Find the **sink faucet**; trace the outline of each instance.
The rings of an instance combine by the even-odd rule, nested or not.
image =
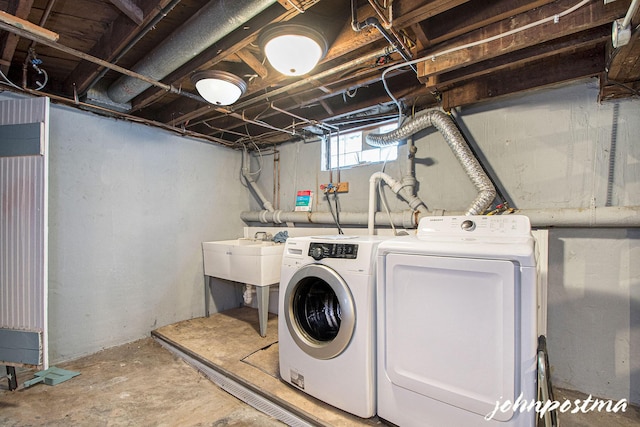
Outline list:
[[[253,239],[266,241],[272,240],[272,236],[270,233],[264,232],[256,232]]]

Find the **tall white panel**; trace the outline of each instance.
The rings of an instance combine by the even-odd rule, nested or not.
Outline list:
[[[10,130],[12,138],[2,137],[0,152],[0,330],[4,335],[3,343],[0,347],[0,364],[33,365],[48,367],[47,344],[47,241],[48,155],[47,151],[49,98],[0,101],[0,126]],[[18,344],[12,346],[10,340],[30,334],[38,333],[37,363],[32,363],[33,358],[16,357]],[[26,132],[13,125],[29,125]],[[20,148],[31,145],[27,151]],[[35,137],[29,136],[35,129]]]

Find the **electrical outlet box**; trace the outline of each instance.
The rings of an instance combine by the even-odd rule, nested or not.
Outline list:
[[[347,182],[340,182],[342,183],[338,183],[322,184],[320,185],[320,189],[322,192],[335,193],[345,193],[349,191],[349,183]]]

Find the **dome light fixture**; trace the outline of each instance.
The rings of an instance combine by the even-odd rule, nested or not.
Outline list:
[[[259,43],[265,55],[274,69],[285,75],[292,76],[298,76],[306,74],[311,71],[324,56],[328,48],[328,43],[325,37],[318,31],[307,26],[293,23],[281,23],[266,28],[260,35]]]
[[[212,104],[226,106],[235,103],[242,95],[245,91],[247,87],[246,83],[239,77],[229,72],[217,70],[204,70],[196,73],[192,75],[191,80],[200,95],[207,101]]]

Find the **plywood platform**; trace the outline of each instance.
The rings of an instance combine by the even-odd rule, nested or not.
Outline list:
[[[260,337],[257,310],[245,307],[214,314],[207,318],[197,318],[162,327],[152,332],[153,336],[168,343],[206,365],[242,384],[276,404],[283,407],[316,425],[339,426],[360,426],[383,425],[378,418],[362,419],[335,408],[296,389],[280,380],[278,358],[277,315],[270,314],[266,337]]]

